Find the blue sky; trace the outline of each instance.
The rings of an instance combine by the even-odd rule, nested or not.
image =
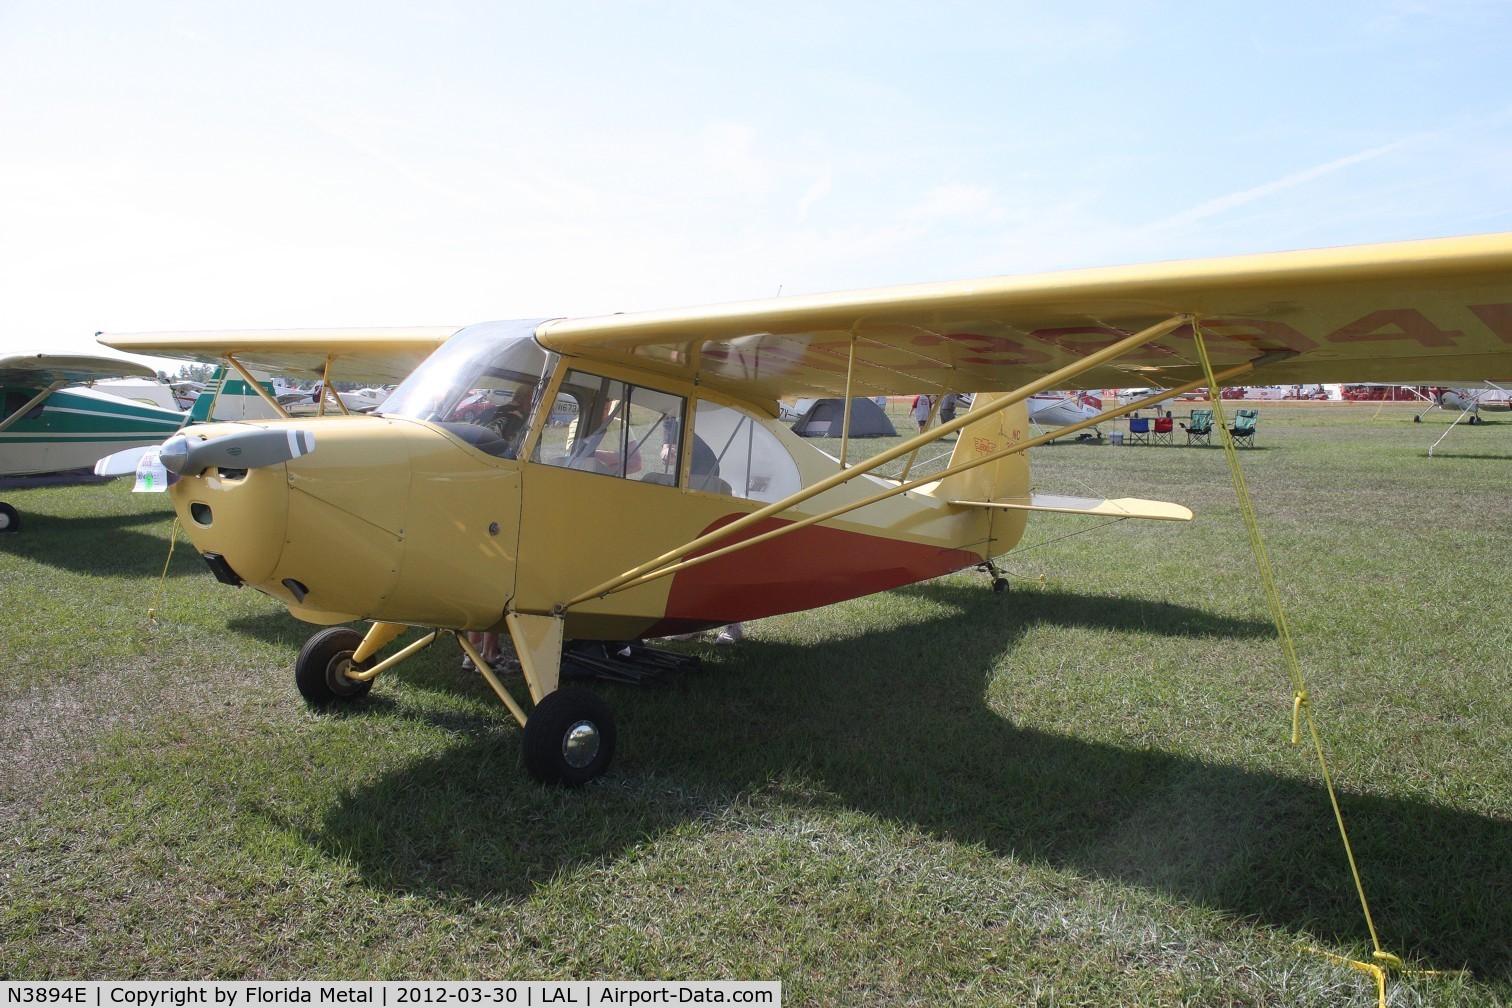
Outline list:
[[[1512,230],[1512,2],[1476,0],[1234,4],[1213,2],[622,2],[116,2],[0,0],[0,353],[92,350],[95,330],[457,324],[499,318],[600,313],[849,288],[1157,260]]]

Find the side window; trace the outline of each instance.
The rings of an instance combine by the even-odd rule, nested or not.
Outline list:
[[[671,484],[675,482],[675,451],[663,451],[670,432],[680,428],[685,408],[684,398],[624,382],[574,370],[567,373],[536,449],[536,462],[618,477]]]
[[[695,410],[693,460],[689,484],[695,489],[710,489],[739,497],[771,503],[782,499],[801,489],[798,467],[778,436],[753,417],[722,405],[700,400]],[[704,471],[720,485],[699,485],[700,456],[707,454]]]
[[[11,390],[6,392],[3,413],[0,413],[0,420],[4,420],[23,406],[32,399],[35,393],[28,390]],[[46,400],[36,405],[25,414],[24,419],[33,420],[41,416],[45,408]]]

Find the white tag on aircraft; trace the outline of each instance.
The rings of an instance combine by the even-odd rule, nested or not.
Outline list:
[[[169,483],[167,471],[160,459],[161,451],[160,447],[153,447],[146,450],[139,461],[136,470],[136,479],[132,492],[137,493],[155,493],[166,492]]]

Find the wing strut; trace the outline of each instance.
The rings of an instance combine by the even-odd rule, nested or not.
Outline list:
[[[325,416],[327,399],[332,398],[343,416],[351,414],[341,397],[339,392],[333,389],[330,374],[332,366],[332,358],[328,354],[320,381],[321,397],[317,412],[317,416]]]
[[[30,410],[45,400],[54,392],[68,384],[67,379],[60,379],[53,382],[25,404],[0,421],[0,432],[5,431]]]
[[[1063,386],[1083,373],[1122,356],[1192,321],[1192,316],[1183,313],[1151,326],[1019,388],[993,404],[988,411],[970,411],[929,431],[921,433],[849,469],[842,469],[782,500],[766,506],[580,594],[558,606],[559,613],[590,599],[599,598],[626,587],[651,572],[682,559],[695,552],[890,462],[946,435],[954,433],[994,412],[999,412],[1019,403],[1038,392]],[[895,488],[884,493],[891,496],[904,490]],[[1240,368],[1247,371],[1253,364],[1248,362]],[[984,456],[977,464],[990,460],[993,456]],[[1029,443],[1014,448],[1022,451]],[[934,482],[939,476],[932,476],[927,482]]]
[[[286,419],[291,419],[292,417],[248,370],[230,353],[226,353],[225,358],[241,376],[248,385],[275,410],[276,414]],[[214,405],[212,405],[212,417],[213,415]]]
[[[842,469],[848,467],[848,446],[852,415],[852,403],[854,366],[857,343],[857,334],[852,330],[848,349],[845,394],[842,427],[842,441],[840,455],[840,465]]]
[[[1039,446],[1067,433],[1068,427],[1005,448],[947,469],[939,473],[895,486],[860,500],[833,509],[820,515],[808,516],[778,528],[707,553],[675,562],[634,578],[611,591],[629,589],[821,522],[827,521],[857,509],[966,471]],[[1206,379],[1198,379],[1169,390],[1164,390],[1078,423],[1077,429],[1130,413],[1170,397],[1200,387]],[[1125,511],[1120,517],[1164,518],[1168,520],[1186,520],[1191,513],[1135,514]],[[1222,381],[1254,369],[1251,361],[1218,373],[1218,379]],[[1023,505],[992,504],[964,501],[950,501],[964,507],[1023,507]],[[1053,510],[1053,508],[1029,506],[1029,510]],[[1167,506],[1163,502],[1139,502]],[[970,414],[980,419],[985,413]],[[1084,508],[1073,513],[1090,513]]]

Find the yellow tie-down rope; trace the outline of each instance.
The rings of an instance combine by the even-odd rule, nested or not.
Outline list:
[[[1231,473],[1237,497],[1281,644],[1294,695],[1292,744],[1300,744],[1301,722],[1305,718],[1339,830],[1373,947],[1372,962],[1363,962],[1316,949],[1323,955],[1373,976],[1376,982],[1380,1008],[1387,1008],[1386,983],[1388,971],[1401,971],[1427,975],[1437,971],[1406,971],[1400,958],[1382,949],[1371,914],[1360,873],[1351,845],[1317,726],[1311,712],[1309,696],[1286,620],[1275,578],[1262,541],[1258,521],[1250,499],[1237,452],[1223,410],[1220,392],[1199,324],[1194,319],[1192,324],[1196,349],[1208,383],[1209,398]]]
[[[169,548],[161,576],[157,596],[154,603],[147,611],[147,618],[149,623],[155,625],[157,621],[156,614],[161,605],[166,589],[166,580],[176,544],[180,523],[179,517],[175,515],[170,532]]]

